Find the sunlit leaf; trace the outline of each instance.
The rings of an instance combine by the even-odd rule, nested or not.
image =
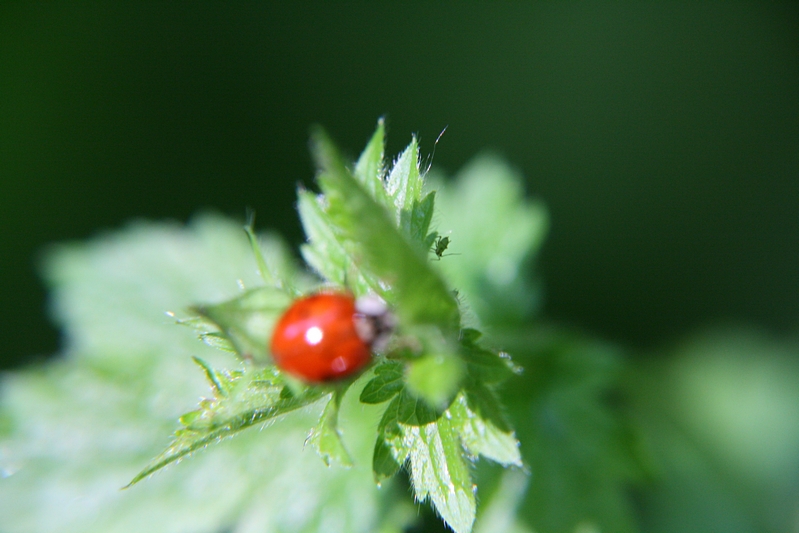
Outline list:
[[[411,222],[413,218],[414,205],[420,201],[423,188],[423,179],[419,172],[418,153],[418,144],[415,136],[402,154],[398,157],[389,173],[386,185],[386,189],[394,204],[396,215],[396,225],[407,235],[411,235]]]
[[[356,163],[354,168],[353,175],[361,185],[372,197],[379,204],[389,209],[392,204],[386,192],[383,173],[384,165],[385,124],[383,119],[380,119],[375,132]]]
[[[459,395],[449,408],[452,419],[452,424],[457,427],[458,433],[465,448],[475,457],[480,455],[505,466],[522,466],[518,442],[513,431],[508,428],[507,422],[501,421],[497,423],[497,416],[493,413],[487,415],[488,409],[482,407],[489,402],[493,402],[491,410],[495,412],[499,410],[498,400],[484,391],[480,399],[480,407],[476,408],[470,406],[465,394]],[[468,396],[475,396],[474,392]]]
[[[191,327],[176,327],[174,318],[198,302],[223,302],[242,295],[241,286],[252,289],[263,284],[240,222],[205,214],[187,225],[141,222],[85,242],[58,247],[48,256],[47,269],[53,312],[64,331],[65,350],[51,363],[2,375],[0,390],[0,529],[5,533],[102,533],[200,531],[256,531],[329,532],[333,520],[341,532],[365,533],[377,531],[389,516],[399,531],[416,517],[405,512],[410,499],[384,479],[382,490],[375,489],[371,463],[376,429],[383,409],[358,402],[359,388],[342,400],[338,427],[354,462],[352,468],[326,467],[303,443],[323,409],[321,400],[258,425],[262,430],[241,431],[220,441],[124,491],[118,490],[165,448],[182,412],[184,424],[205,435],[235,414],[217,405],[214,416],[208,416],[218,390],[229,390],[231,398],[254,397],[239,390],[246,367],[233,356],[201,343]],[[268,264],[290,264],[273,255],[272,240],[258,237]],[[196,330],[210,332],[216,326],[202,318]],[[201,359],[207,368],[197,367],[191,356]],[[265,390],[256,380],[253,391]],[[212,369],[214,386],[207,380]]]
[[[260,287],[246,292],[230,300],[217,304],[196,306],[195,311],[203,317],[217,325],[222,335],[227,338],[240,356],[246,359],[254,359],[264,362],[270,360],[267,344],[275,324],[292,300],[292,295],[279,288],[271,287]]]
[[[416,497],[421,500],[429,497],[438,513],[456,533],[469,533],[476,514],[476,501],[472,481],[457,430],[453,427],[447,416],[443,416],[437,422],[416,426],[403,426],[403,434],[406,445],[410,450],[409,459],[412,482]]]
[[[176,431],[172,442],[167,449],[149,463],[128,485],[129,487],[167,465],[193,452],[254,425],[258,424],[308,405],[320,399],[326,392],[321,388],[307,388],[301,396],[281,394],[285,386],[281,378],[272,368],[226,375],[206,368],[206,373],[210,374],[214,389],[220,392],[212,399],[201,402],[199,409],[183,416],[181,420],[183,427]]]
[[[338,429],[338,416],[340,401],[339,393],[335,391],[323,411],[319,421],[313,430],[309,438],[308,442],[313,445],[326,465],[330,466],[331,460],[341,465],[348,467],[352,466],[352,459],[345,447]]]
[[[363,273],[356,264],[351,254],[345,247],[323,206],[323,199],[315,194],[301,189],[298,193],[298,209],[303,227],[308,238],[308,242],[301,247],[302,256],[310,266],[331,283],[342,287],[347,286],[357,295],[363,295],[378,288],[376,280],[366,279]]]

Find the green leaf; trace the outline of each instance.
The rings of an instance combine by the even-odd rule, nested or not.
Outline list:
[[[411,224],[414,204],[418,203],[421,198],[423,186],[423,180],[418,168],[418,144],[415,136],[409,145],[396,161],[388,176],[386,189],[393,202],[395,209],[397,226],[407,235],[411,235]]]
[[[176,324],[187,326],[194,330],[201,340],[206,344],[217,349],[232,353],[238,353],[232,342],[221,332],[217,324],[205,317],[197,316],[178,320],[177,319]]]
[[[402,439],[400,431],[397,425],[392,426],[376,440],[375,447],[373,454],[373,471],[376,483],[380,485],[384,480],[392,478],[400,470],[410,450],[405,447],[389,444],[390,442]],[[404,454],[401,460],[397,457]]]
[[[375,367],[375,376],[366,385],[362,391],[360,397],[360,401],[367,404],[378,404],[387,401],[392,398],[403,389],[404,385],[403,381],[404,377],[403,364],[397,361],[388,361]]]
[[[401,319],[409,323],[432,323],[448,329],[457,328],[459,315],[457,303],[443,281],[429,266],[426,257],[399,232],[386,211],[369,196],[345,167],[336,148],[321,130],[317,130],[313,137],[316,160],[321,170],[317,179],[328,203],[326,212],[355,264],[379,277],[382,283],[376,289],[397,311]],[[403,202],[416,188],[406,184],[403,194],[395,190],[395,201],[401,197]],[[413,181],[409,176],[402,183]],[[410,147],[411,153],[415,152],[415,147]]]
[[[501,340],[525,365],[524,375],[507,382],[505,397],[509,399],[509,416],[518,430],[522,453],[534,476],[520,509],[520,516],[537,531],[548,533],[573,530],[583,524],[605,531],[633,532],[637,530],[633,505],[629,498],[629,487],[641,477],[640,463],[633,451],[635,446],[622,413],[607,400],[616,396],[622,355],[616,347],[581,338],[570,332],[530,328],[518,337],[503,336]]]
[[[244,228],[250,243],[256,263],[258,267],[258,271],[263,280],[266,285],[280,287],[282,280],[276,277],[268,266],[260,247],[257,236],[254,229],[255,217],[254,211],[249,211],[247,215],[247,221]]]
[[[240,286],[257,287],[263,284],[240,222],[205,214],[188,224],[140,222],[87,241],[57,247],[48,254],[46,269],[53,314],[63,331],[64,351],[44,364],[5,373],[0,384],[0,529],[9,533],[104,533],[247,530],[310,533],[321,531],[332,521],[343,531],[362,533],[377,531],[391,516],[391,525],[401,530],[416,518],[393,511],[406,508],[409,499],[389,481],[376,491],[371,463],[376,429],[383,407],[358,403],[357,381],[341,402],[338,425],[354,463],[352,469],[328,468],[302,444],[324,408],[322,401],[269,420],[262,430],[243,431],[171,467],[123,492],[118,489],[166,446],[180,414],[189,411],[199,396],[214,396],[204,374],[191,358],[196,355],[211,369],[235,368],[242,364],[231,355],[202,344],[190,328],[180,327],[164,311],[180,312],[196,302],[221,302],[241,293]],[[185,423],[209,426],[200,409]],[[268,262],[274,261],[268,239],[258,238]],[[244,378],[234,379],[237,370],[213,370],[230,373],[234,392]]]
[[[476,514],[475,486],[473,486],[458,434],[447,417],[443,416],[437,422],[416,426],[402,426],[403,434],[406,445],[410,450],[409,459],[412,483],[417,499],[422,500],[429,497],[438,513],[456,533],[470,533]]]
[[[425,244],[425,250],[429,249],[428,243],[427,245],[429,228],[433,217],[435,202],[435,191],[431,191],[420,201],[414,201],[411,212],[410,225],[410,235],[413,240]]]
[[[384,411],[378,426],[378,436],[373,455],[373,470],[375,479],[379,482],[393,476],[405,462],[410,452],[410,447],[405,441],[402,429],[399,424],[399,410],[402,400],[400,396],[396,396],[389,404]]]
[[[441,413],[437,411],[425,401],[404,389],[398,396],[399,402],[397,409],[397,422],[404,425],[417,426],[424,425],[436,421],[439,417]]]
[[[503,410],[502,405],[495,390],[486,384],[475,380],[469,380],[464,390],[469,410],[475,413],[482,419],[505,433],[513,433],[512,428]]]
[[[338,428],[338,416],[341,399],[343,392],[335,391],[328,402],[316,427],[313,429],[308,441],[313,445],[326,465],[330,465],[331,461],[335,461],[346,467],[351,467],[353,464],[352,459],[345,447]]]
[[[468,372],[472,378],[486,384],[498,384],[522,372],[521,367],[515,365],[508,354],[504,352],[496,352],[483,348],[475,342],[476,336],[471,333],[461,333],[464,335],[461,341],[461,349],[460,353],[466,363]],[[464,332],[474,332],[474,330],[464,330]]]
[[[515,375],[515,368],[509,360],[478,345],[479,332],[467,329],[462,332],[459,346],[463,361],[454,354],[443,356],[435,352],[425,353],[404,363],[389,362],[379,366],[362,391],[362,401],[378,403],[391,399],[378,426],[378,435],[373,454],[373,472],[378,481],[388,478],[405,464],[409,470],[416,498],[422,500],[429,498],[437,512],[456,531],[470,531],[476,512],[475,489],[469,471],[469,460],[482,455],[504,466],[522,466],[518,440],[504,416],[498,399],[488,384]],[[418,333],[423,346],[438,348],[446,345],[442,338],[422,328]]]
[[[347,286],[357,295],[363,295],[380,287],[375,280],[366,279],[363,273],[357,266],[351,254],[345,247],[323,206],[323,199],[317,195],[301,189],[298,193],[298,209],[303,227],[309,242],[301,247],[301,253],[308,264],[325,279],[338,286]]]
[[[503,465],[521,465],[518,444],[512,431],[507,428],[507,424],[496,424],[483,406],[471,407],[463,394],[459,395],[447,411],[439,414],[422,400],[403,389],[388,405],[378,426],[379,433],[373,453],[373,467],[375,478],[379,481],[393,476],[402,465],[408,462],[416,498],[421,501],[429,497],[438,513],[456,531],[469,532],[475,516],[476,508],[474,492],[465,452],[469,452],[472,456],[483,455]],[[497,401],[490,394],[483,402]],[[375,384],[373,391],[382,390]]]
[[[281,289],[273,287],[260,287],[246,292],[235,298],[219,304],[199,306],[195,308],[196,312],[216,325],[242,358],[255,360],[263,362],[270,361],[267,344],[271,337],[272,329],[284,310],[289,306],[293,298],[290,294]]]
[[[524,199],[523,177],[498,156],[487,154],[477,157],[458,173],[453,183],[439,189],[436,198],[436,219],[438,233],[450,239],[448,255],[436,264],[483,324],[520,325],[541,306],[541,289],[536,279],[530,275],[534,261],[548,229],[548,215],[545,206],[540,201]]]
[[[127,488],[151,474],[193,452],[247,428],[308,405],[320,399],[325,393],[324,389],[309,386],[301,396],[281,394],[285,386],[280,375],[272,368],[233,373],[217,372],[206,366],[206,373],[218,393],[213,399],[202,401],[199,409],[181,417],[182,428],[176,431],[172,443],[131,480]]]
[[[407,388],[412,394],[421,398],[430,405],[439,410],[444,410],[460,388],[462,379],[465,373],[465,366],[460,358],[451,354],[426,354],[421,358],[411,361],[408,368],[406,379]]]
[[[383,165],[385,138],[385,126],[383,118],[378,121],[377,129],[356,163],[354,170],[353,175],[361,185],[372,197],[376,202],[387,208],[391,207],[393,202],[388,197],[383,179]]]
[[[486,389],[477,388],[472,390],[468,396],[471,402],[462,394],[458,396],[449,409],[452,419],[452,424],[456,426],[463,444],[470,454],[476,457],[481,455],[494,461],[504,466],[522,466],[518,439],[501,416],[498,400]]]

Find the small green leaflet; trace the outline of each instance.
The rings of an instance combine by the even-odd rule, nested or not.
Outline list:
[[[129,487],[163,467],[193,452],[254,425],[306,406],[316,401],[330,392],[318,387],[308,387],[299,395],[294,394],[284,383],[281,374],[272,367],[261,369],[249,368],[243,371],[216,371],[200,359],[195,358],[208,377],[214,394],[212,398],[201,401],[199,408],[182,416],[180,420],[182,427],[175,432],[172,442],[167,449],[154,459],[126,486]]]
[[[284,290],[272,287],[260,287],[248,291],[233,299],[219,304],[196,306],[194,310],[201,317],[215,325],[219,331],[209,331],[204,335],[221,334],[243,359],[267,362],[271,360],[266,346],[274,325],[282,313],[291,304],[292,296]],[[199,321],[200,326],[205,321]]]
[[[465,395],[461,393],[451,405],[448,412],[457,425],[463,446],[472,456],[481,455],[505,466],[521,466],[521,460],[518,443],[513,432],[499,413],[499,402],[491,391],[487,389],[476,392],[479,388],[475,385],[475,389],[471,390]]]
[[[317,425],[313,430],[308,440],[314,447],[327,466],[333,461],[350,468],[353,464],[351,456],[345,447],[338,429],[338,415],[342,397],[346,389],[336,389],[324,409]]]
[[[384,119],[380,119],[375,132],[355,165],[353,175],[363,188],[379,204],[389,208],[394,204],[387,195],[383,179],[384,165],[383,161],[384,157],[385,131]]]
[[[434,210],[436,192],[429,192],[422,200],[414,200],[410,216],[409,233],[412,239],[416,242],[424,243],[424,249],[429,250],[432,243],[436,236],[435,233],[428,234]]]
[[[411,234],[411,222],[414,212],[414,207],[420,200],[423,187],[423,181],[418,168],[418,143],[414,137],[411,143],[397,160],[388,177],[386,188],[388,193],[392,199],[396,210],[397,225],[404,234]]]
[[[369,404],[375,404],[382,403],[389,400],[404,388],[403,377],[403,363],[396,361],[387,361],[375,368],[375,377],[367,383],[361,393],[360,398],[361,402]]]
[[[279,276],[276,276],[270,268],[263,254],[254,228],[255,222],[255,214],[253,210],[248,210],[247,217],[247,222],[244,227],[247,236],[254,254],[259,273],[265,284],[269,286],[280,286],[282,281]]]

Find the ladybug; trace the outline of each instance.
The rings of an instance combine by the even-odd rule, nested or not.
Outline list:
[[[382,343],[393,324],[384,302],[376,297],[367,297],[357,300],[349,293],[339,292],[321,292],[295,300],[277,322],[273,331],[270,347],[275,363],[280,369],[308,382],[317,383],[333,381],[350,376],[362,369],[371,359],[373,346]]]

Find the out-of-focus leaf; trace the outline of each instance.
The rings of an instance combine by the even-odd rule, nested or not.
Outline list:
[[[307,263],[330,283],[343,287],[347,286],[357,295],[363,295],[380,287],[375,280],[367,279],[355,263],[355,259],[345,247],[340,236],[336,234],[335,228],[324,208],[322,198],[308,191],[300,190],[298,194],[298,209],[303,226],[309,242],[300,247],[302,254]]]
[[[522,372],[521,367],[515,365],[509,355],[504,352],[495,352],[482,347],[476,342],[479,337],[479,332],[470,329],[462,330],[461,348],[460,352],[466,364],[467,371],[472,378],[487,385],[495,385],[503,382],[513,376]]]
[[[548,216],[545,206],[539,201],[524,199],[523,178],[503,160],[495,155],[484,155],[476,158],[458,173],[452,183],[437,192],[435,221],[438,233],[450,239],[447,255],[435,263],[446,275],[447,279],[471,308],[481,323],[503,325],[518,324],[530,317],[540,304],[540,288],[530,274],[530,269],[548,229]]]
[[[343,443],[338,427],[339,399],[338,392],[334,392],[323,411],[319,421],[313,430],[309,438],[308,442],[313,445],[326,465],[330,465],[332,460],[343,466],[350,467],[354,464]]]
[[[284,384],[280,375],[272,367],[253,371],[251,366],[246,372],[227,373],[215,371],[206,366],[206,374],[217,393],[213,399],[202,400],[198,409],[182,416],[180,420],[182,427],[175,432],[173,440],[167,448],[130,481],[128,487],[153,473],[193,452],[247,428],[309,405],[320,399],[326,392],[320,388],[306,388],[302,395],[284,394]],[[323,424],[330,425],[329,416],[335,416],[326,409],[322,416]]]
[[[449,408],[452,420],[452,424],[458,427],[458,431],[464,446],[469,453],[476,457],[481,455],[504,466],[522,466],[518,440],[508,425],[499,415],[499,401],[487,390],[478,388],[468,396],[477,398],[471,407],[465,395],[459,395]]]
[[[520,470],[509,470],[502,473],[499,485],[492,495],[488,498],[481,494],[481,507],[474,529],[474,533],[492,533],[496,532],[511,533],[534,533],[534,531],[521,521],[518,516],[518,510],[530,481],[529,476]]]
[[[799,403],[799,346],[795,339],[783,340],[749,327],[728,326],[702,332],[684,340],[670,350],[670,356],[636,362],[629,386],[635,418],[652,470],[650,490],[640,492],[643,528],[652,532],[680,531],[691,533],[706,531],[728,531],[736,533],[779,532],[795,529],[799,502]]]
[[[524,367],[524,373],[508,381],[504,390],[509,417],[517,429],[523,458],[533,475],[523,502],[519,507],[520,517],[538,533],[559,533],[582,528],[631,533],[638,530],[628,488],[643,477],[642,468],[628,420],[623,411],[609,401],[619,395],[622,364],[621,354],[618,349],[603,343],[582,339],[573,333],[539,327],[517,336],[494,335],[494,340],[503,344]]]
[[[291,302],[292,296],[283,290],[273,287],[259,287],[248,291],[230,300],[217,304],[196,306],[194,309],[199,315],[212,322],[219,328],[219,332],[228,340],[242,358],[263,363],[271,360],[267,347],[274,325]]]
[[[452,354],[427,354],[422,357],[409,363],[405,384],[412,394],[423,399],[428,404],[440,410],[444,410],[449,404],[461,386],[463,377],[465,373],[465,366],[462,359]]]
[[[177,324],[183,325],[192,328],[202,341],[209,346],[232,353],[237,353],[236,347],[233,344],[221,331],[218,325],[204,317],[196,316],[177,320]]]
[[[356,381],[341,403],[338,428],[353,459],[353,468],[327,467],[303,444],[309,429],[318,421],[323,406],[318,402],[271,421],[263,431],[245,431],[168,468],[123,492],[118,489],[164,448],[180,414],[191,410],[196,399],[228,385],[214,369],[217,384],[210,388],[191,356],[199,357],[209,369],[239,367],[235,357],[200,343],[191,328],[180,328],[166,311],[179,315],[195,302],[222,302],[262,282],[241,224],[216,216],[202,216],[186,227],[176,224],[138,223],[87,242],[57,247],[46,263],[54,314],[64,329],[65,352],[54,363],[3,375],[0,393],[0,529],[5,533],[100,533],[206,531],[249,533],[268,531],[321,532],[372,532],[383,526],[383,512],[400,520],[413,521],[414,515],[392,514],[394,493],[389,482],[377,491],[372,473],[374,430],[381,417],[381,408],[359,403],[360,384]],[[218,423],[196,414],[184,417],[185,423],[198,426]],[[270,239],[260,239],[268,263],[285,264],[271,255]],[[228,394],[237,395],[235,378]]]
[[[254,258],[258,267],[258,271],[267,286],[283,287],[283,280],[269,267],[260,247],[254,225],[255,223],[255,214],[253,210],[248,210],[247,218],[247,222],[244,227],[246,233],[253,251]]]

